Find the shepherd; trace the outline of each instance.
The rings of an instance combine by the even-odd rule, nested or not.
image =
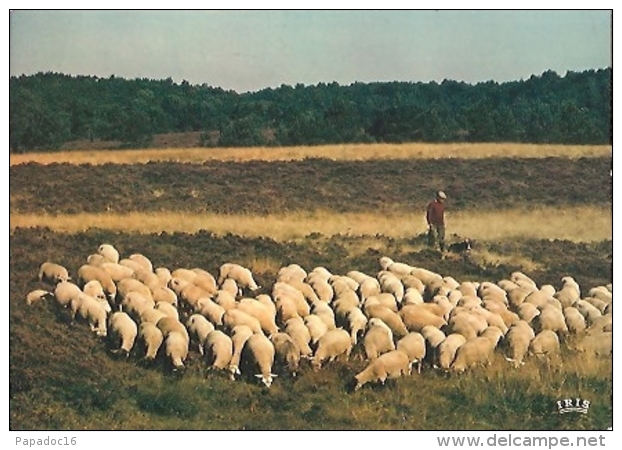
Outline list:
[[[436,198],[428,204],[427,208],[426,217],[428,228],[428,244],[430,247],[434,247],[438,244],[440,250],[443,254],[445,251],[445,224],[444,219],[446,194],[440,190],[436,194]]]

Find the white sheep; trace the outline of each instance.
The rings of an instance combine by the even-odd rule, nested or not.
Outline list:
[[[223,289],[219,289],[213,297],[213,302],[215,303],[225,310],[225,311],[237,308],[237,302],[234,295],[229,292],[230,291]]]
[[[367,359],[371,360],[375,359],[381,354],[395,349],[395,344],[393,338],[393,334],[391,330],[381,319],[375,318],[370,318],[368,324],[368,329],[363,338],[363,345]]]
[[[174,371],[184,368],[184,362],[188,355],[189,347],[189,343],[185,336],[181,332],[173,331],[166,336],[163,343],[166,355],[173,368]]]
[[[214,330],[208,334],[203,344],[207,362],[210,369],[228,370],[233,352],[233,344],[231,338],[223,332],[219,330]]]
[[[346,326],[350,332],[351,340],[353,346],[356,345],[359,337],[359,334],[363,334],[366,328],[368,322],[367,318],[360,308],[355,307],[347,314],[346,319]]]
[[[107,335],[107,314],[101,303],[96,299],[85,294],[82,293],[70,301],[70,306],[72,322],[78,316],[87,321],[91,331],[102,337]]]
[[[98,248],[97,253],[103,256],[111,262],[115,263],[119,263],[119,253],[117,249],[113,245],[109,244],[101,244]]]
[[[211,294],[207,291],[192,283],[184,279],[173,276],[169,283],[169,287],[176,293],[180,302],[191,310],[193,309],[200,298],[207,297],[211,297]]]
[[[331,307],[326,303],[322,301],[318,300],[312,304],[311,309],[311,313],[316,316],[320,318],[324,323],[328,329],[334,329],[336,326],[336,319],[335,314]]]
[[[588,325],[591,325],[598,317],[602,316],[601,311],[587,301],[581,299],[576,301],[573,305],[585,318]]]
[[[450,364],[450,369],[456,372],[463,372],[467,369],[479,365],[489,365],[492,357],[493,351],[499,341],[484,335],[466,341],[463,345],[458,348],[454,361]]]
[[[237,325],[231,331],[231,338],[233,349],[232,355],[229,364],[229,375],[232,380],[235,379],[235,375],[240,375],[241,373],[239,367],[243,349],[246,342],[254,333],[252,329],[245,325]]]
[[[212,274],[205,270],[200,268],[194,268],[190,269],[197,274],[192,283],[208,292],[210,295],[214,295],[218,289],[217,285],[216,280]]]
[[[446,320],[442,317],[443,311],[436,305],[428,303],[422,304],[412,304],[404,305],[399,311],[398,315],[403,322],[406,328],[410,332],[415,331],[419,333],[424,326],[431,325],[440,328],[447,324]]]
[[[170,269],[169,269],[165,267],[159,267],[154,270],[154,272],[159,279],[162,286],[168,286],[168,284],[172,277],[172,273],[171,273]]]
[[[545,329],[539,333],[530,341],[529,348],[530,353],[537,356],[558,354],[560,348],[559,339],[556,333],[551,330]]]
[[[183,323],[176,319],[168,316],[166,316],[159,320],[156,325],[162,333],[165,340],[170,333],[178,333],[183,336],[184,336],[187,342],[187,345],[189,345],[190,338],[187,329]]]
[[[566,307],[563,311],[564,318],[569,332],[575,334],[583,332],[586,328],[586,323],[585,318],[576,308],[572,307]]]
[[[117,293],[117,286],[110,275],[105,270],[100,267],[92,266],[87,264],[82,266],[78,269],[77,284],[82,287],[90,281],[97,280],[102,286],[110,302],[113,304]]]
[[[466,342],[466,338],[461,334],[453,333],[446,336],[446,338],[439,344],[437,349],[438,359],[438,366],[445,371],[449,371],[451,365],[459,348]]]
[[[530,342],[535,337],[535,333],[527,321],[521,320],[509,328],[504,338],[505,348],[505,356],[506,360],[513,363],[514,367],[518,367],[524,363],[524,359],[528,352]]]
[[[153,295],[151,290],[145,284],[138,280],[133,278],[128,278],[120,281],[117,285],[117,295],[119,303],[121,303],[123,299],[128,293],[132,292],[136,292],[140,294],[144,297],[152,301],[153,301]]]
[[[247,268],[235,263],[225,263],[220,266],[219,273],[218,283],[220,286],[225,279],[230,278],[235,280],[239,287],[245,287],[253,291],[257,290],[260,288],[255,281],[251,271]]]
[[[166,316],[171,317],[179,321],[180,316],[179,312],[176,307],[166,302],[156,302],[151,304],[151,307],[156,310],[163,312]],[[130,295],[132,294],[134,293],[130,293]]]
[[[176,307],[178,306],[178,301],[177,294],[171,289],[166,286],[159,286],[152,290],[152,297],[155,302],[163,302],[168,303]]]
[[[421,329],[420,333],[424,338],[426,342],[426,355],[430,362],[434,365],[438,359],[438,347],[443,341],[446,337],[445,333],[436,327],[432,325],[427,325]]]
[[[149,308],[142,311],[138,318],[139,323],[149,322],[155,324],[162,318],[168,316],[161,311],[160,311],[153,308]]]
[[[245,325],[249,327],[254,333],[263,334],[262,328],[260,323],[258,319],[243,311],[238,309],[233,309],[226,311],[222,318],[223,322],[223,325],[226,330],[231,330],[235,327],[239,325]]]
[[[115,312],[108,318],[108,335],[111,341],[116,346],[112,353],[119,353],[122,355],[127,357],[134,345],[138,332],[138,326],[130,316],[123,312]]]
[[[253,298],[243,298],[238,302],[237,309],[247,313],[258,320],[261,328],[268,336],[279,331],[276,322],[276,318],[272,309]]]
[[[164,338],[160,329],[152,322],[143,322],[139,325],[138,334],[139,340],[145,349],[145,354],[144,358],[147,360],[154,360],[163,342]]]
[[[425,339],[419,332],[412,332],[399,340],[396,345],[396,350],[400,350],[407,354],[411,365],[417,362],[417,370],[419,374],[421,372],[422,363],[426,355],[426,344]]]
[[[163,285],[159,277],[153,272],[149,271],[142,267],[134,271],[133,277],[147,286],[152,291]]]
[[[27,305],[31,305],[35,303],[39,302],[43,300],[54,298],[54,293],[41,289],[37,289],[32,291],[27,294],[25,300]]]
[[[291,337],[287,333],[279,332],[270,336],[269,338],[273,344],[275,349],[275,357],[277,361],[281,362],[292,376],[296,376],[300,364],[301,354],[299,349]]]
[[[378,381],[383,384],[389,379],[393,379],[405,376],[410,375],[411,371],[411,362],[407,354],[399,350],[394,350],[380,356],[380,357],[369,363],[369,365],[355,376],[356,384],[354,389],[357,390],[369,382]]]
[[[125,312],[134,318],[138,320],[141,314],[146,310],[150,309],[154,309],[155,305],[152,299],[146,297],[140,293],[135,291],[131,291],[126,294],[119,305],[119,311]]]
[[[277,375],[272,372],[275,356],[275,349],[273,344],[265,335],[254,333],[246,342],[243,352],[246,358],[245,363],[245,367],[253,366],[260,371],[255,375],[268,389]]]
[[[386,324],[389,326],[396,337],[402,337],[408,334],[409,331],[406,326],[400,314],[397,313],[382,305],[375,304],[377,305],[364,306],[364,311],[368,318],[368,319],[375,318],[379,318]],[[416,329],[411,331],[417,331]],[[414,305],[409,305],[410,307]]]
[[[570,350],[591,354],[598,356],[607,356],[612,355],[613,346],[612,331],[602,331],[596,333],[588,334],[584,336],[577,342],[570,346],[569,345]]]
[[[209,333],[215,329],[214,325],[210,322],[201,314],[193,314],[186,320],[186,327],[192,341],[196,342],[199,353],[202,355],[204,354],[204,347],[203,347],[205,339]]]
[[[126,278],[130,278],[135,275],[134,269],[120,264],[107,261],[100,264],[99,267],[106,271],[111,277],[115,283],[117,283],[122,280]]]
[[[290,336],[300,351],[302,357],[310,357],[314,351],[310,347],[311,338],[310,333],[302,318],[298,317],[293,317],[285,322],[284,331],[286,333]]]
[[[272,288],[272,296],[274,299],[278,310],[279,303],[282,299],[287,298],[291,299],[295,303],[296,307],[297,315],[304,317],[310,313],[310,306],[301,291],[295,287],[287,283],[281,282],[275,282]]]
[[[530,324],[534,321],[532,320],[537,317],[541,313],[537,306],[531,303],[523,303],[517,308],[518,315],[520,319],[525,321]]]
[[[317,346],[312,362],[312,366],[315,370],[319,370],[323,362],[326,360],[332,361],[341,356],[344,356],[346,360],[348,359],[352,349],[352,344],[348,332],[341,328],[335,328],[337,329],[330,330],[323,336],[319,339]]]
[[[65,307],[69,305],[72,299],[77,297],[83,293],[79,286],[71,282],[62,282],[57,284],[54,290],[54,297],[56,301],[60,306]]]
[[[150,259],[148,258],[144,255],[140,253],[133,253],[135,254],[131,254],[128,258],[129,260],[137,262],[141,267],[150,272],[153,272],[153,265]]]
[[[106,294],[101,284],[98,280],[91,280],[83,286],[82,290],[84,293],[97,299],[101,302],[105,302],[108,306],[108,312],[110,312],[110,306],[108,302]]]
[[[45,262],[41,264],[38,274],[38,279],[43,282],[48,283],[55,285],[61,282],[65,282],[71,279],[69,275],[68,270],[64,267],[56,263],[52,262]]]
[[[314,346],[318,341],[329,329],[326,323],[318,316],[314,314],[310,314],[302,319],[309,330],[311,338],[311,342]]]
[[[213,325],[219,326],[223,324],[222,319],[223,316],[226,311],[224,308],[207,297],[201,297],[196,303],[194,309],[195,312],[201,314],[207,318]]]
[[[471,311],[467,312],[460,312],[452,316],[449,320],[447,328],[447,333],[458,333],[463,335],[468,340],[474,339],[488,327],[488,323],[486,318]]]

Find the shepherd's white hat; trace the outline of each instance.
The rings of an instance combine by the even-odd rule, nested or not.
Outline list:
[[[448,198],[447,197],[446,194],[442,191],[438,191],[437,194],[437,198],[444,199]]]

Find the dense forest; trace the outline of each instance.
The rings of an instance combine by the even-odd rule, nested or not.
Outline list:
[[[511,142],[577,144],[610,144],[612,140],[612,68],[579,72],[567,72],[564,77],[551,70],[525,80],[502,83],[491,81],[474,85],[445,79],[442,83],[400,82],[358,83],[342,86],[334,82],[307,86],[300,84],[244,93],[204,85],[192,85],[185,81],[178,84],[170,78],[165,80],[109,78],[45,73],[10,78],[10,151],[53,150],[73,140],[113,141],[122,147],[149,147],[153,135],[162,133],[201,132],[201,146],[256,146],[309,145],[362,142]]]

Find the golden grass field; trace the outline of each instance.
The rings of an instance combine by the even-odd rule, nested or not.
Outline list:
[[[612,155],[612,147],[607,145],[565,145],[502,143],[445,143],[441,144],[421,143],[406,143],[402,144],[353,144],[289,147],[206,148],[186,148],[84,151],[78,150],[55,152],[16,154],[10,154],[10,165],[32,162],[43,164],[62,163],[85,164],[134,164],[152,161],[167,161],[199,163],[212,160],[241,162],[254,160],[279,161],[302,160],[306,158],[324,158],[334,160],[415,159],[515,157],[530,158],[560,157],[574,159],[584,157],[606,157]]]

